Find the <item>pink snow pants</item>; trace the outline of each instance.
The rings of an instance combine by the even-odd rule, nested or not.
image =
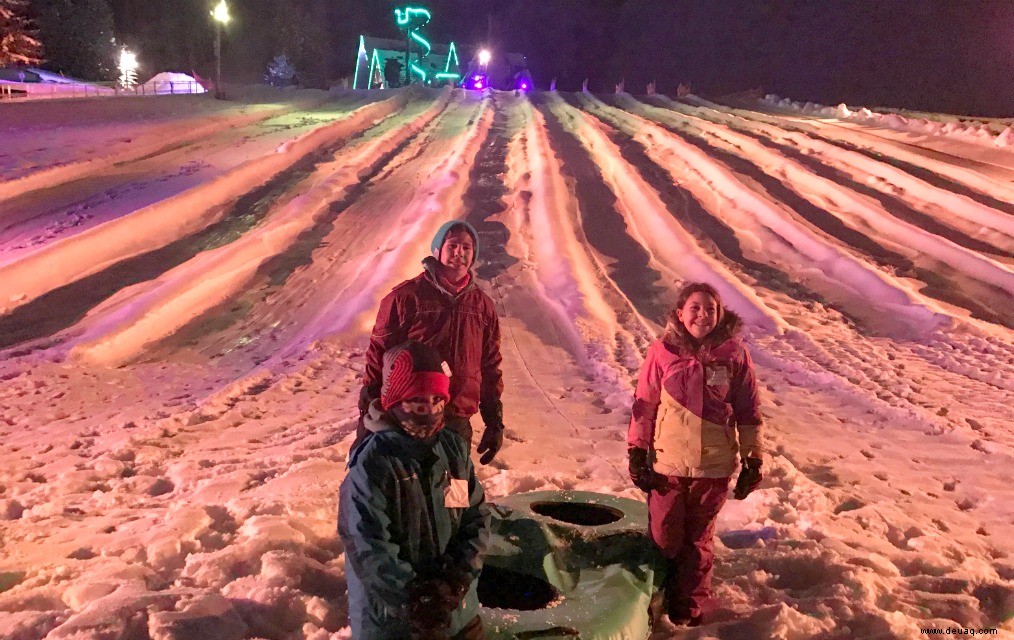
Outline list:
[[[716,518],[727,497],[730,478],[690,478],[669,476],[670,488],[663,492],[653,491],[648,494],[649,526],[652,539],[667,560],[668,570],[665,587],[667,611],[671,619],[701,616],[703,606],[710,596],[714,560],[713,539]]]

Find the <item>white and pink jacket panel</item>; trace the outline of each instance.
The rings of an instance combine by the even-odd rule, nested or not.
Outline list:
[[[739,338],[731,337],[718,344],[704,344],[697,353],[662,339],[651,344],[641,369],[628,432],[628,445],[653,451],[654,471],[670,476],[697,478],[730,477],[738,467],[738,458],[762,457],[763,447],[757,387],[751,357]]]

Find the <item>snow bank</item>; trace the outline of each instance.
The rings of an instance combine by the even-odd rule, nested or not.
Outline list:
[[[1013,133],[1010,126],[994,132],[992,124],[971,119],[953,117],[951,121],[943,122],[915,117],[907,117],[899,113],[878,113],[865,108],[851,108],[842,103],[835,107],[830,107],[811,102],[801,103],[773,94],[767,94],[761,101],[772,106],[809,115],[837,118],[870,126],[884,127],[898,131],[932,136],[953,137],[969,142],[1003,148],[1011,145]]]

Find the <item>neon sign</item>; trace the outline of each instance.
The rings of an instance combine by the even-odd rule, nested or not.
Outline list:
[[[419,33],[419,29],[427,25],[432,18],[431,11],[422,7],[409,6],[404,8],[394,10],[396,18],[397,25],[406,32],[406,40],[416,42],[420,48],[420,52],[415,61],[410,61],[408,65],[409,70],[418,76],[421,81],[425,83],[428,79],[428,75],[421,65],[422,60],[428,56],[432,50],[432,45]],[[412,55],[409,49],[408,55]]]

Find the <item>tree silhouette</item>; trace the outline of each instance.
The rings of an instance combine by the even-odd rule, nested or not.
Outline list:
[[[0,67],[16,65],[23,66],[30,66],[39,64],[42,60],[42,46],[26,15],[28,0],[0,0]]]
[[[40,32],[40,38],[45,45],[48,59],[45,68],[79,78],[95,80],[109,80],[113,78],[115,66],[115,54],[113,14],[106,0],[48,0],[37,7]]]

